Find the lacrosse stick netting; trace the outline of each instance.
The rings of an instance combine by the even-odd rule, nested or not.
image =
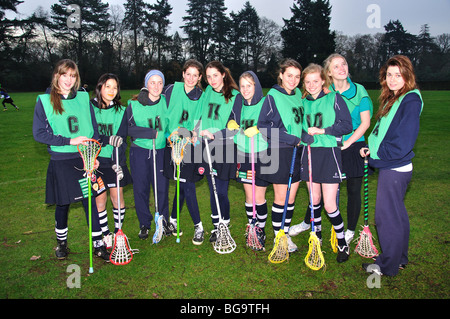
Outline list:
[[[88,205],[89,243],[90,265],[89,269],[89,273],[93,273],[93,259],[92,261],[93,253],[92,230],[92,205],[91,182],[92,174],[94,170],[96,160],[101,150],[101,145],[97,140],[93,139],[86,139],[76,146],[82,158],[84,167],[82,168],[85,172],[86,177],[88,186]]]
[[[363,257],[368,258],[372,258],[378,255],[378,251],[373,242],[373,237],[368,224],[368,160],[367,155],[364,160],[364,225],[363,229],[360,233],[360,238],[359,236],[358,242],[355,248],[356,252]]]
[[[271,252],[268,257],[269,261],[273,263],[281,263],[289,259],[288,242],[287,236],[284,231],[285,218],[289,199],[292,180],[294,170],[297,148],[295,145],[293,152],[290,170],[289,174],[289,178],[284,208],[282,217],[282,221],[280,229],[277,234],[274,246]]]
[[[252,173],[251,171],[252,183],[252,204],[253,214],[252,221],[247,225],[245,234],[246,238],[246,245],[253,250],[258,251],[265,251],[264,245],[262,237],[263,237],[262,231],[260,227],[256,225],[257,222],[256,215],[255,182],[255,170],[254,147],[254,138],[252,135],[251,140],[251,165]]]
[[[132,260],[133,256],[133,251],[130,247],[127,236],[123,233],[122,228],[122,222],[121,213],[122,211],[120,197],[120,178],[118,173],[116,173],[117,200],[117,206],[119,214],[118,217],[119,224],[119,228],[118,232],[114,235],[114,245],[112,251],[110,255],[110,261],[115,265],[123,265],[127,264]],[[119,149],[120,148],[116,147],[116,164],[119,168]]]
[[[215,251],[220,254],[225,254],[233,252],[236,248],[236,243],[232,237],[228,227],[223,221],[221,214],[220,206],[219,204],[215,180],[213,173],[213,169],[211,157],[208,140],[205,137],[205,145],[210,172],[211,177],[211,181],[215,198],[216,206],[219,218],[219,221],[217,231],[217,235],[216,240],[213,245]]]
[[[309,181],[310,200],[311,216],[311,229],[310,236],[308,241],[309,245],[309,249],[307,254],[305,258],[305,263],[310,269],[314,270],[318,270],[325,265],[325,261],[321,249],[321,244],[315,232],[314,220],[313,189],[312,173],[311,152],[311,148],[309,144],[307,148],[308,152],[308,159]]]
[[[185,146],[190,142],[190,138],[186,137],[181,137],[176,130],[168,138],[169,144],[172,149],[171,154],[173,162],[176,164],[177,168],[177,235],[176,242],[180,244],[180,237],[179,233],[180,227],[179,223],[180,205],[179,199],[180,197],[179,191],[180,185],[180,165],[183,159]]]

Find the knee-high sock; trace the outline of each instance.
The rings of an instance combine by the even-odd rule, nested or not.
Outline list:
[[[248,204],[250,203],[245,202],[245,207],[247,219],[248,219],[248,223],[250,224],[253,218],[253,207],[252,203]]]
[[[274,203],[273,202],[272,209],[272,224],[275,235],[276,236],[281,227],[282,220],[284,208],[285,207]]]
[[[314,218],[314,229],[317,236],[320,240],[322,238],[321,231],[321,215],[322,207],[320,204],[317,206],[313,206]],[[309,210],[311,210],[311,209],[309,206]]]
[[[114,222],[114,224],[115,228],[114,233],[117,233],[119,229],[119,225],[121,228],[123,225],[124,220],[125,216],[126,209],[125,207],[121,209],[120,214],[120,226],[119,223],[119,211],[117,208],[113,208]]]
[[[338,208],[335,212],[329,213],[328,214],[328,215],[336,233],[336,237],[338,241],[338,245],[341,246],[347,245],[344,236],[344,225],[342,217]]]
[[[110,232],[109,230],[108,223],[107,210],[105,209],[104,211],[100,212],[99,213],[99,221],[103,236],[107,236]]]
[[[55,230],[56,236],[58,241],[63,241],[67,240],[68,230],[68,217],[69,205],[56,205],[55,212]]]
[[[265,203],[258,205],[256,205],[256,211],[258,223],[258,226],[263,229],[265,226],[267,218],[267,204],[265,201]]]
[[[295,205],[295,203],[291,203],[293,204],[288,204],[285,218],[284,231],[286,234],[288,233],[291,222],[293,216]]]

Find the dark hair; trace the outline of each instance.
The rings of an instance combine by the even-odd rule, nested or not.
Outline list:
[[[403,55],[395,55],[388,60],[382,67],[380,70],[379,79],[381,87],[381,92],[379,97],[380,105],[376,117],[378,119],[388,114],[391,108],[395,102],[400,97],[410,91],[418,88],[415,75],[413,66],[409,58]],[[387,69],[391,66],[397,66],[403,79],[405,83],[403,87],[395,94],[389,88],[386,82]]]
[[[223,95],[225,98],[226,103],[228,103],[231,98],[233,97],[233,89],[238,90],[240,90],[239,89],[231,74],[230,70],[221,63],[222,62],[216,61],[211,61],[206,65],[205,70],[209,68],[214,68],[218,70],[223,76],[224,74],[224,79],[223,83],[224,83],[222,91],[223,91]]]
[[[294,67],[300,70],[301,73],[303,71],[301,66],[300,63],[293,59],[289,58],[287,58],[280,62],[279,66],[279,70],[277,76],[277,82],[279,86],[282,86],[282,81],[279,75],[280,73],[284,73],[288,67]]]
[[[113,100],[114,106],[117,112],[119,110],[121,106],[120,85],[119,78],[114,74],[110,73],[106,73],[99,77],[95,90],[95,95],[98,103],[98,107],[101,109],[108,107],[102,97],[101,92],[103,86],[108,80],[112,79],[116,81],[117,85],[117,93]]]

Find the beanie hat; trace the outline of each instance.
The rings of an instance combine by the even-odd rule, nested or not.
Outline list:
[[[147,87],[147,83],[151,76],[152,77],[153,75],[157,75],[161,77],[163,82],[163,87],[165,84],[165,80],[164,76],[162,72],[158,70],[152,70],[148,72],[145,77],[145,87]]]

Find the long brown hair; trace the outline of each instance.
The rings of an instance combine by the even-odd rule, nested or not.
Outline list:
[[[301,74],[303,70],[300,64],[300,63],[293,59],[289,58],[287,58],[280,62],[279,67],[278,73],[277,80],[278,85],[282,87],[282,80],[279,75],[280,73],[283,74],[286,70],[286,69],[290,67],[294,67],[300,70]]]
[[[211,61],[206,65],[205,70],[209,68],[214,68],[218,70],[224,77],[223,83],[224,83],[222,90],[223,91],[223,95],[227,104],[229,101],[233,96],[233,89],[238,90],[240,90],[239,89],[236,83],[231,74],[230,70],[221,63],[222,62],[216,61]]]
[[[324,86],[328,88],[333,82],[331,75],[329,75],[332,61],[336,58],[342,58],[348,66],[348,63],[344,56],[338,53],[333,53],[327,57],[324,61],[323,63],[324,73],[326,76],[325,82],[326,80],[326,82]],[[350,77],[350,74],[348,74],[348,77]]]
[[[418,88],[415,75],[413,66],[409,58],[403,55],[396,55],[391,57],[380,70],[379,77],[381,88],[381,93],[379,97],[380,106],[376,115],[377,120],[388,114],[391,109],[392,105],[403,95],[412,90]],[[386,82],[387,70],[391,66],[397,66],[405,83],[403,87],[394,94],[394,92],[390,90]]]
[[[79,87],[80,87],[81,81],[78,68],[75,62],[69,59],[63,59],[58,62],[53,72],[52,76],[50,97],[51,105],[52,103],[54,113],[63,114],[64,110],[61,97],[62,92],[60,90],[58,82],[61,75],[66,74],[71,70],[74,71],[76,77],[76,81],[73,87],[73,91],[78,91]]]

